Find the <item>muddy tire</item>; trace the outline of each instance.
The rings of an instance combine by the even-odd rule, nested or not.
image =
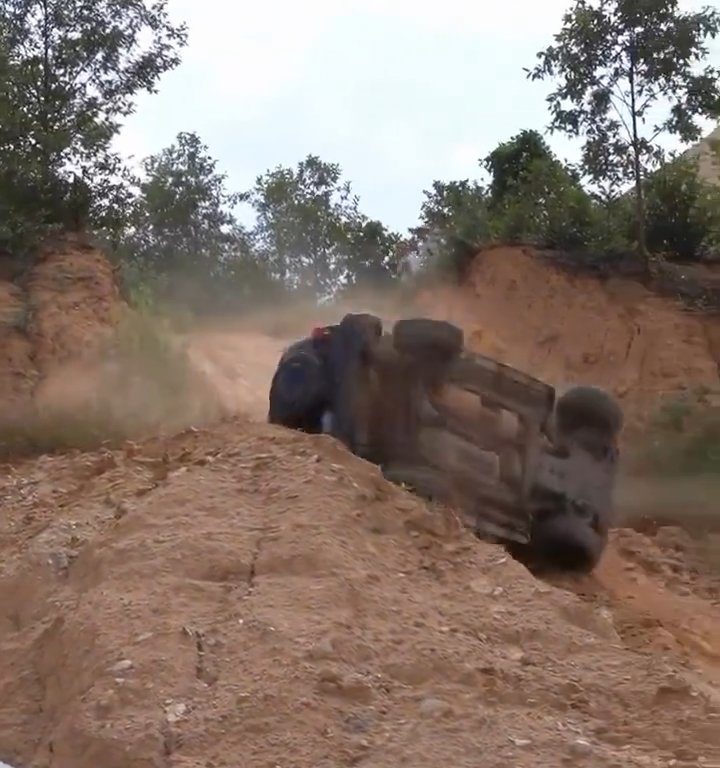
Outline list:
[[[443,501],[447,502],[451,491],[449,484],[440,472],[428,467],[412,465],[389,465],[382,468],[383,475],[386,479],[398,485],[405,485],[419,496],[428,500]]]
[[[603,390],[595,387],[585,386],[578,386],[569,390],[558,399],[555,408],[555,423],[559,435],[569,436],[581,430],[586,430],[594,432],[610,442],[614,441],[622,428],[624,419],[622,410],[616,400]]]
[[[607,531],[601,531],[567,513],[541,522],[533,521],[530,543],[521,545],[509,544],[508,549],[513,556],[538,575],[545,573],[570,573],[587,574],[592,572],[599,562],[606,548],[608,540]]]
[[[369,340],[377,340],[382,336],[383,328],[381,319],[369,313],[349,313],[342,318],[341,323],[342,326],[351,327]]]
[[[426,356],[450,360],[460,354],[463,348],[464,340],[463,330],[448,322],[422,318],[416,319],[406,319],[397,321],[393,329],[393,341],[395,348],[399,353],[416,357],[422,357]]]
[[[531,545],[540,567],[549,570],[558,570],[568,572],[590,573],[598,564],[606,547],[608,539],[607,532],[603,532],[571,515],[562,515],[533,527],[531,535]]]

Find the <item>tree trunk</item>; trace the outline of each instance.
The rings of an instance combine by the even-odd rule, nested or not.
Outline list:
[[[649,264],[650,256],[647,248],[646,229],[646,212],[643,185],[643,177],[638,148],[634,150],[635,202],[636,234],[637,250],[640,257],[643,261],[645,268],[649,271]]]
[[[628,76],[630,91],[632,130],[633,172],[635,184],[635,216],[637,253],[642,261],[647,276],[650,276],[650,256],[647,248],[646,229],[646,212],[643,185],[643,174],[638,129],[638,119],[636,109],[635,56],[634,43],[630,53],[630,63]]]

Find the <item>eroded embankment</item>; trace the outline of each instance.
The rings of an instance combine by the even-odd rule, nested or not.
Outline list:
[[[600,280],[555,268],[523,248],[495,248],[479,254],[463,287],[432,288],[418,296],[418,305],[435,317],[452,320],[465,328],[469,345],[482,353],[490,354],[563,388],[576,383],[604,386],[618,396],[626,412],[631,433],[647,423],[664,400],[698,388],[720,393],[720,322],[715,317],[687,311],[681,303],[652,294],[638,283],[625,279]]]
[[[35,265],[14,281],[0,279],[0,418],[11,416],[18,408],[23,409],[32,397],[43,399],[42,386],[51,374],[67,365],[91,357],[108,338],[117,324],[121,302],[112,267],[102,253],[80,240],[68,237],[49,242],[40,251]]]

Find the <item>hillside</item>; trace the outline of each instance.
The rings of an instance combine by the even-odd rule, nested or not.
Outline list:
[[[701,667],[720,658],[718,610],[696,595],[660,595],[666,614],[653,621],[653,607],[641,593],[662,589],[659,579],[620,555],[610,572],[611,586],[595,596],[539,583],[501,550],[460,533],[446,512],[431,509],[381,479],[377,470],[345,454],[327,439],[305,437],[241,420],[115,453],[48,459],[14,468],[2,479],[2,604],[0,684],[0,755],[15,765],[64,767],[235,766],[438,765],[443,758],[457,765],[509,765],[667,765],[672,758],[687,763],[716,754],[720,699]]]
[[[191,429],[94,451],[11,461],[0,467],[0,757],[17,768],[217,768],[290,766],[294,768],[483,766],[713,766],[720,761],[720,608],[719,533],[705,531],[700,538],[667,526],[646,534],[619,529],[600,569],[590,578],[539,582],[497,546],[481,543],[460,528],[451,510],[430,506],[383,480],[376,468],[348,454],[330,439],[290,433],[264,424],[267,386],[283,340],[246,323],[188,333],[189,359],[232,417],[219,420],[199,411],[185,413]],[[557,382],[592,381],[615,389],[636,425],[642,425],[662,396],[701,386],[718,389],[715,319],[695,316],[625,280],[606,284],[549,267],[546,261],[519,249],[498,249],[478,256],[468,286],[419,295],[416,307],[462,322],[473,345]],[[88,272],[106,270],[98,252],[78,251],[71,261],[89,274],[85,284],[105,296],[107,284]],[[76,332],[67,311],[51,346],[61,360]],[[65,252],[43,262],[58,287],[70,256]],[[18,334],[35,349],[39,343],[37,317]],[[679,501],[678,518],[693,512]]]

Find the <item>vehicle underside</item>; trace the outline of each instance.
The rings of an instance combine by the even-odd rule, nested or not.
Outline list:
[[[575,387],[558,398],[554,387],[493,359],[465,351],[462,330],[449,323],[422,318],[397,321],[390,332],[383,332],[382,321],[371,315],[348,315],[337,325],[321,329],[311,338],[292,346],[281,359],[270,393],[270,421],[310,432],[321,432],[323,414],[332,414],[331,432],[355,454],[380,466],[385,478],[408,487],[421,496],[451,505],[480,537],[504,543],[514,555],[533,568],[593,569],[604,550],[612,517],[612,495],[618,460],[617,439],[623,419],[620,407],[605,391],[591,387]]]

